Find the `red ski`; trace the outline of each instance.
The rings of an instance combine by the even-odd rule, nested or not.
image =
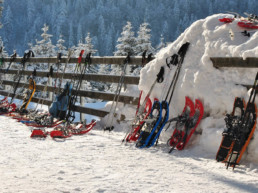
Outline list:
[[[245,20],[238,22],[238,26],[243,28],[252,29],[258,29],[258,23],[252,22]]]
[[[234,18],[222,18],[218,20],[221,22],[226,23],[230,23],[234,21]]]

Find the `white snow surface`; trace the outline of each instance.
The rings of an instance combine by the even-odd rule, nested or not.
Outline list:
[[[236,96],[248,99],[250,92],[244,87],[238,84],[252,84],[254,80],[257,69],[229,68],[215,69],[209,57],[257,57],[258,51],[257,43],[258,37],[258,31],[251,31],[251,38],[241,35],[243,29],[239,28],[236,20],[229,24],[223,24],[217,20],[220,18],[233,16],[226,14],[217,14],[195,22],[174,42],[159,52],[154,60],[145,66],[141,71],[139,89],[144,91],[143,99],[154,81],[161,66],[165,66],[165,81],[161,84],[157,83],[151,96],[151,100],[155,97],[160,100],[164,99],[166,91],[166,81],[171,82],[175,68],[170,71],[166,66],[166,58],[177,52],[181,45],[188,41],[190,46],[185,58],[170,107],[170,117],[174,117],[181,113],[185,102],[185,95],[193,99],[199,98],[204,103],[205,116],[197,129],[203,134],[194,134],[188,144],[183,151],[175,151],[171,154],[167,153],[169,149],[166,142],[173,132],[172,128],[162,132],[158,146],[146,149],[137,149],[134,144],[120,144],[130,125],[130,121],[118,122],[114,118],[115,130],[109,133],[101,130],[110,120],[109,115],[102,119],[89,134],[81,136],[73,136],[64,141],[55,141],[49,138],[45,140],[34,140],[29,137],[31,133],[30,128],[8,117],[0,116],[0,154],[0,192],[8,193],[15,192],[124,192],[258,192],[258,130],[255,131],[254,136],[239,166],[234,171],[227,169],[224,164],[215,162],[215,157],[222,138],[221,134],[225,127],[224,115],[232,111],[233,103]],[[134,117],[135,107],[119,104],[117,108],[118,118],[123,113],[129,120]],[[234,39],[230,38],[229,30],[234,32]],[[106,109],[111,108],[111,103],[107,103]]]
[[[234,171],[226,169],[224,164],[218,163],[214,160],[214,154],[208,153],[203,153],[203,149],[196,147],[188,148],[181,152],[175,151],[171,154],[167,153],[169,149],[164,143],[154,148],[146,149],[137,149],[134,144],[121,144],[121,140],[124,136],[124,132],[114,132],[110,133],[95,129],[86,135],[78,136],[73,136],[63,141],[54,141],[49,137],[44,140],[36,140],[29,137],[31,133],[30,128],[8,117],[0,116],[0,139],[1,143],[0,150],[1,155],[0,160],[0,193],[7,193],[19,192],[30,193],[60,193],[77,192],[113,192],[160,192],[164,193],[169,192],[239,192],[258,192],[258,174],[257,165],[249,163],[243,166],[238,166]]]

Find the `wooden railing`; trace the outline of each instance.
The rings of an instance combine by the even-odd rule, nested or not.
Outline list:
[[[211,61],[213,62],[213,66],[217,68],[226,67],[249,68],[258,68],[258,58],[247,58],[244,60],[241,58],[228,58],[210,57]],[[118,83],[120,79],[120,75],[96,74],[85,74],[83,80],[101,82]],[[95,99],[100,99],[106,101],[112,101],[114,97],[114,93],[109,93],[105,92],[84,90],[80,90],[78,94],[80,96],[87,97]],[[122,65],[126,57],[120,56],[112,56],[108,57],[91,57],[91,64],[113,64]],[[110,112],[89,108],[83,106],[75,105],[75,110],[80,113],[89,114],[101,117],[103,117]],[[57,58],[30,58],[26,63],[57,63]],[[128,104],[136,105],[138,101],[138,97],[134,97],[125,95],[121,95],[118,101],[123,103]],[[129,84],[138,85],[139,81],[139,77],[133,76],[125,76],[124,83]],[[138,65],[143,65],[142,57],[136,57],[131,57],[129,64]],[[32,102],[37,102],[41,100],[41,104],[50,105],[51,101],[47,99],[41,99],[33,97]],[[37,71],[37,77],[46,77],[49,72],[43,71]],[[64,79],[71,79],[75,75],[71,73],[64,73]],[[14,85],[15,82],[8,80],[3,80],[3,85]],[[22,74],[26,76],[31,75],[32,71],[26,69]],[[18,70],[10,69],[6,74],[17,74]],[[7,91],[2,90],[0,94],[6,96],[8,95],[11,96],[13,95]],[[77,63],[78,58],[71,58],[69,63]],[[45,85],[37,85],[37,90],[42,91]],[[20,83],[18,87],[26,87],[29,85],[26,83]],[[49,85],[48,91],[53,92],[55,88]],[[67,58],[62,58],[60,63],[67,63]],[[15,63],[21,62],[22,58],[15,58]],[[10,58],[4,58],[4,62],[8,63],[10,62]],[[6,69],[0,69],[0,73],[5,73]],[[58,77],[55,71],[52,78],[56,78]],[[17,96],[20,100],[23,96]],[[250,87],[250,85],[244,85],[242,86]]]
[[[119,75],[98,74],[94,74],[85,74],[82,80],[90,81],[114,83],[118,83],[120,79]],[[112,101],[115,95],[115,93],[102,92],[98,91],[81,90],[78,92],[78,96],[81,96],[96,99],[100,99],[106,101]],[[126,57],[120,56],[114,56],[110,57],[91,57],[91,64],[111,64],[122,65]],[[86,107],[77,105],[75,107],[75,111],[80,113],[93,115],[103,117],[110,112]],[[57,63],[57,58],[29,58],[26,63],[45,63],[49,64],[53,63]],[[135,97],[121,94],[118,101],[125,104],[129,104],[136,105],[138,102],[138,97]],[[138,85],[139,81],[139,76],[125,76],[124,80],[124,84]],[[130,57],[129,65],[143,65],[145,61],[142,60],[142,57]],[[41,104],[50,105],[52,100],[46,99],[42,99],[33,97],[32,102],[39,102],[39,100]],[[13,69],[9,69],[7,73],[6,73],[6,69],[0,69],[0,73],[4,73],[13,75],[17,74],[18,70]],[[72,73],[64,73],[63,79],[70,79],[78,76]],[[48,71],[37,71],[37,77],[47,77]],[[2,84],[11,86],[15,84],[16,82],[8,80],[3,80]],[[6,96],[13,96],[13,94],[3,90],[0,93],[0,94]],[[31,75],[33,71],[26,70],[21,73],[26,76]],[[36,85],[36,90],[41,91],[44,89],[45,85]],[[78,58],[71,58],[68,63],[77,63]],[[46,89],[50,92],[54,92],[56,87],[50,86]],[[18,87],[28,87],[28,83],[21,82]],[[14,62],[18,63],[22,61],[21,57],[16,58]],[[60,63],[67,63],[67,58],[62,58]],[[55,71],[52,78],[61,77]],[[10,58],[4,58],[3,62],[10,63]],[[17,95],[15,98],[22,99],[22,96]],[[82,63],[85,61],[82,59]]]
[[[244,59],[239,57],[212,57],[210,58],[213,63],[213,66],[217,68],[226,67],[244,68],[258,68],[258,58],[256,57],[252,57]]]

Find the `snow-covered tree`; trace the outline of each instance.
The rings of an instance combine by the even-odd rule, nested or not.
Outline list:
[[[65,50],[67,49],[64,45],[65,40],[63,39],[63,35],[60,35],[59,37],[59,41],[58,39],[56,46],[58,54],[59,53],[63,53],[61,54],[66,55],[67,51]]]
[[[92,55],[96,53],[97,51],[98,50],[94,49],[94,45],[92,44],[92,40],[90,36],[90,32],[88,32],[86,37],[85,40],[85,44],[86,42],[85,46],[85,50],[88,54],[90,51]]]
[[[4,44],[1,37],[0,38],[0,47],[2,50],[1,55],[0,56],[3,57],[8,57],[8,54],[5,49]]]
[[[154,49],[151,45],[151,41],[150,40],[151,36],[150,33],[151,31],[148,26],[149,26],[149,24],[145,22],[141,24],[138,32],[137,33],[138,35],[136,39],[137,43],[136,47],[135,48],[135,54],[137,55],[141,55],[146,49],[149,52],[154,53],[155,50]]]
[[[78,45],[72,48],[74,50],[73,55],[74,57],[78,57],[81,51],[81,50],[85,50],[85,44],[81,41],[83,40],[79,40],[78,44],[76,44]]]
[[[128,55],[129,52],[131,55],[135,55],[135,52],[134,52],[136,44],[136,38],[134,36],[134,32],[132,30],[132,26],[131,22],[128,21],[126,25],[123,27],[123,31],[121,33],[121,37],[117,38],[119,39],[116,41],[120,43],[116,46],[117,50],[118,51],[114,52],[114,55],[119,56],[124,56]]]
[[[156,50],[157,52],[166,46],[165,42],[164,44],[164,39],[163,35],[161,35],[160,40],[160,42],[156,48]]]
[[[35,55],[46,57],[48,57],[55,56],[56,54],[55,47],[52,43],[51,39],[52,35],[47,33],[49,29],[49,28],[45,23],[44,26],[42,29],[43,33],[41,34],[42,40],[38,41],[36,39],[36,45],[32,47],[33,52],[34,50]]]

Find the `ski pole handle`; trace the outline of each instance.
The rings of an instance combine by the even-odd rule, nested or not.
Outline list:
[[[166,63],[169,68],[170,68],[171,64],[172,65],[176,66],[178,63],[178,54],[175,54],[170,57],[166,58]],[[170,61],[167,60],[171,59],[170,60]]]
[[[86,55],[85,60],[85,64],[90,64],[91,62],[91,52],[90,52]]]
[[[130,54],[129,52],[126,58],[125,57],[124,64],[131,62],[130,61]]]
[[[158,74],[157,75],[157,81],[158,83],[162,83],[164,79],[164,67],[162,66]]]
[[[80,64],[82,59],[83,53],[84,55],[84,50],[81,50],[81,51],[78,58],[78,64]]]
[[[61,61],[62,53],[58,53],[57,57],[58,61],[59,64]]]
[[[33,52],[34,51],[28,50],[30,51],[25,51],[22,61],[22,64],[25,64],[30,57],[34,57],[35,56]]]

